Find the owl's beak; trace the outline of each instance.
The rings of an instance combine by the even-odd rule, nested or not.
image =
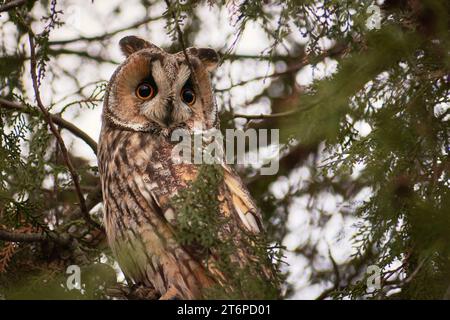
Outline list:
[[[170,127],[170,126],[173,122],[172,112],[174,108],[173,101],[171,100],[169,100],[167,104],[164,117],[162,118],[162,122],[166,127]]]

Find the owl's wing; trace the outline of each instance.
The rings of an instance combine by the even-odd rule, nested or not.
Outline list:
[[[220,208],[222,214],[226,216],[234,216],[236,222],[240,221],[247,231],[257,234],[263,231],[262,219],[261,214],[249,193],[246,187],[236,172],[226,164],[222,164],[224,185],[219,190],[219,197],[222,204]],[[174,185],[181,180],[186,182],[175,187],[178,191],[181,185],[185,185],[195,180],[199,169],[193,165],[188,166],[175,166],[170,170],[167,171],[171,174],[163,175],[149,183],[140,182],[141,192],[145,193],[147,199],[150,198],[157,208],[153,208],[155,212],[160,212],[171,225],[175,225],[177,214],[170,205],[170,198],[174,196],[173,192],[166,190],[166,186]],[[148,171],[156,172],[162,172],[162,170],[153,168]]]
[[[222,166],[224,170],[224,182],[226,187],[230,194],[233,208],[248,231],[256,234],[263,231],[262,218],[260,211],[257,209],[256,205],[250,195],[248,190],[240,178],[234,170],[227,165],[223,164]]]

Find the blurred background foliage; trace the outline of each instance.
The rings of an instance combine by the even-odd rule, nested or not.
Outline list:
[[[0,298],[111,298],[104,289],[125,279],[114,276],[117,269],[98,224],[101,220],[101,194],[95,160],[96,138],[77,118],[85,114],[95,114],[98,118],[89,120],[99,128],[99,110],[108,77],[120,61],[112,50],[123,35],[139,34],[150,40],[163,39],[161,46],[172,52],[200,43],[207,19],[219,26],[226,24],[234,32],[219,34],[213,46],[221,55],[221,67],[213,78],[223,128],[280,129],[280,169],[277,175],[263,176],[256,167],[236,167],[262,210],[270,242],[284,244],[285,265],[281,266],[286,277],[282,298],[442,299],[450,297],[449,88],[450,4],[444,0],[326,1],[304,0],[274,1],[163,1],[111,2],[103,18],[112,24],[127,11],[144,13],[142,19],[127,18],[120,26],[105,27],[104,32],[94,35],[58,32],[71,24],[76,24],[77,2],[58,0],[2,0],[0,8]],[[70,291],[65,287],[66,267],[72,264],[82,265],[85,287],[83,293]],[[256,28],[262,31],[266,48],[253,53],[237,50],[245,41],[261,41],[244,35]],[[380,272],[379,286],[373,286],[368,266],[376,266]],[[50,131],[47,118],[41,107],[48,111],[58,133]],[[82,5],[87,7],[102,4],[96,0]],[[61,145],[58,135],[64,139],[68,152]],[[248,68],[254,69],[252,76],[248,77]],[[35,99],[38,91],[43,102]],[[162,34],[154,34],[157,25]]]

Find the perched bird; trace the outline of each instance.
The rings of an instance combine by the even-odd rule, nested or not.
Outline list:
[[[98,159],[104,202],[104,223],[109,244],[127,278],[135,284],[154,289],[161,299],[202,299],[204,289],[225,282],[224,276],[214,265],[214,254],[206,262],[194,247],[181,244],[176,237],[177,213],[171,203],[172,198],[196,179],[199,169],[195,164],[175,162],[170,155],[175,145],[170,139],[170,133],[173,129],[182,127],[190,131],[195,122],[201,122],[206,129],[218,127],[218,115],[209,75],[217,66],[219,61],[218,54],[211,48],[189,48],[175,54],[171,54],[140,38],[133,36],[128,36],[120,40],[119,45],[126,58],[111,77],[104,101]],[[256,235],[262,232],[261,216],[243,183],[234,171],[222,163],[223,179],[218,191],[220,204],[218,212],[210,213],[222,217],[229,217],[222,234],[226,241],[226,234],[233,234],[234,248],[230,259],[242,268],[254,258],[238,238],[245,233]],[[207,248],[213,252],[215,248]]]

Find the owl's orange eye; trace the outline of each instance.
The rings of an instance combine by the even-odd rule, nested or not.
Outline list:
[[[183,102],[184,102],[189,105],[193,105],[195,103],[196,97],[196,96],[193,90],[188,88],[184,88],[182,91],[181,95]]]
[[[136,89],[136,96],[141,99],[145,100],[153,98],[155,94],[155,90],[154,88],[151,84],[147,83],[141,83]]]

